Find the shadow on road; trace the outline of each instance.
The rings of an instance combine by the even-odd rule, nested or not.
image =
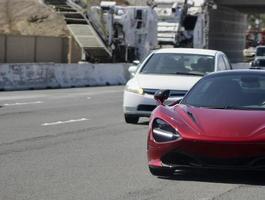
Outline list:
[[[193,181],[204,182],[221,183],[238,184],[259,185],[265,185],[265,171],[236,171],[208,170],[198,170],[192,171],[187,170],[183,171],[179,171],[174,174],[174,176],[170,177],[161,177],[161,179],[165,179],[179,181]]]

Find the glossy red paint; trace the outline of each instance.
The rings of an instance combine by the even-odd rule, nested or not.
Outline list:
[[[265,158],[265,111],[259,110],[228,110],[201,108],[192,107],[180,104],[181,105],[169,106],[158,106],[154,111],[151,117],[150,121],[147,147],[149,167],[169,167],[176,168],[180,166],[163,162],[163,158],[168,154],[176,152],[186,155],[200,161],[195,165],[190,164],[190,167],[199,166],[197,167],[224,168],[228,166],[238,168],[251,168],[260,167],[261,163],[263,166],[263,159],[260,163],[261,159]],[[152,126],[153,120],[157,118],[162,119],[176,129],[181,134],[182,140],[159,143],[155,141],[153,137]],[[249,163],[243,166],[239,165],[244,161],[237,162],[237,167],[229,164],[230,160],[237,159],[244,159],[249,158]],[[218,161],[224,161],[225,164],[219,165]],[[265,168],[265,160],[264,162],[264,170]],[[211,160],[216,159],[216,162]]]

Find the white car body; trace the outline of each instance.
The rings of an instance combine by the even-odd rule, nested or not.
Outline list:
[[[202,76],[187,75],[173,74],[168,75],[162,74],[144,74],[140,72],[145,66],[149,59],[155,54],[173,53],[174,54],[188,54],[212,56],[214,57],[214,71],[224,70],[231,69],[231,66],[225,54],[219,51],[199,49],[179,48],[171,48],[169,49],[162,49],[152,52],[139,66],[133,78],[128,81],[124,90],[123,107],[126,122],[131,123],[137,123],[140,116],[141,117],[148,117],[156,106],[156,102],[154,99],[154,95],[155,91],[163,89],[171,90],[172,94],[165,103],[172,103],[182,98],[185,94]],[[220,69],[218,65],[219,59],[223,59],[227,65],[224,69]]]

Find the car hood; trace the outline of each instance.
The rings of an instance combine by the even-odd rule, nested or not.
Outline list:
[[[183,75],[146,75],[138,74],[135,78],[137,82],[141,88],[156,89],[160,89],[179,90],[189,90],[198,80],[202,78],[201,76]]]
[[[255,60],[265,60],[265,56],[257,56],[256,55]]]
[[[189,106],[181,105],[183,106],[177,106],[176,108],[184,119],[184,122],[191,128],[199,135],[208,137],[221,138],[246,138],[260,136],[265,136],[265,111],[241,110],[225,110],[217,109],[197,108]]]

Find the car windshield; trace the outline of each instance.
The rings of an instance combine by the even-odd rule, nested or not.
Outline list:
[[[141,73],[146,74],[178,74],[197,75],[202,76],[207,73],[215,71],[214,70],[214,56],[202,55],[192,54],[188,54],[166,53],[157,53],[153,55],[152,55],[141,70],[140,74]]]
[[[258,47],[256,51],[257,51],[256,54],[256,56],[265,56],[265,47]]]
[[[207,78],[201,80],[195,86],[183,100],[182,104],[185,104],[197,107],[203,107],[215,109],[231,109],[254,110],[265,110],[265,74],[236,74],[234,75],[226,75]]]

